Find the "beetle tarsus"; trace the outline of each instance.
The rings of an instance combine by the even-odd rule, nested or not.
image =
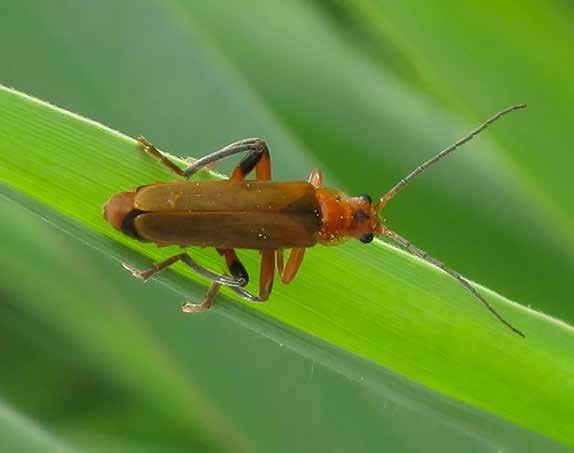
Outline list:
[[[269,295],[267,294],[262,297],[258,296],[256,296],[252,294],[240,287],[230,287],[230,289],[244,299],[250,302],[257,303],[267,302]]]
[[[203,303],[199,304],[195,304],[187,301],[182,304],[181,309],[183,313],[189,313],[187,314],[201,312],[209,309],[209,307],[204,307]]]
[[[122,263],[122,267],[126,270],[131,273],[133,277],[137,278],[144,281],[144,282],[147,281],[150,276],[145,270],[141,271],[137,269],[126,263]]]
[[[172,162],[164,155],[152,144],[143,136],[141,136],[136,139],[138,143],[146,153],[157,159],[167,168],[171,171],[180,176],[184,176],[183,170],[176,165]]]
[[[199,304],[194,304],[187,301],[183,304],[181,308],[182,312],[187,313],[196,313],[204,311],[210,309],[213,303],[215,297],[219,291],[221,284],[217,282],[213,282],[208,291],[206,295],[204,300]]]
[[[143,148],[146,148],[151,147],[151,143],[147,140],[147,138],[143,136],[139,136],[136,140]]]

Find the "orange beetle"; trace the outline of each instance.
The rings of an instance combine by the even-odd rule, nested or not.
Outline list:
[[[307,181],[285,182],[272,182],[269,150],[263,139],[253,138],[236,142],[198,160],[185,169],[178,167],[143,138],[138,140],[145,151],[181,177],[188,178],[200,169],[237,153],[248,153],[232,172],[229,180],[189,182],[185,181],[147,185],[114,195],[103,207],[103,216],[114,228],[139,241],[156,243],[159,247],[167,245],[214,247],[225,259],[230,276],[216,273],[198,264],[186,253],[180,253],[141,271],[123,264],[134,276],[145,280],[178,261],[182,261],[194,270],[213,282],[204,301],[198,305],[186,303],[182,308],[187,312],[194,312],[209,308],[222,285],[226,285],[242,297],[253,302],[262,302],[268,299],[271,292],[276,268],[284,284],[291,282],[299,269],[306,249],[316,244],[333,245],[354,237],[367,244],[375,237],[385,237],[412,254],[425,260],[453,277],[466,288],[500,321],[517,334],[525,336],[499,315],[468,280],[415,246],[382,223],[379,214],[389,200],[414,178],[478,134],[489,125],[504,115],[526,105],[515,105],[494,115],[469,134],[418,167],[394,186],[373,205],[369,195],[352,197],[333,189],[323,188],[321,174],[314,170]],[[249,279],[248,273],[237,257],[234,249],[255,249],[261,251],[261,264],[259,294],[255,296],[244,289]],[[292,250],[284,265],[283,253],[286,248]],[[255,169],[255,180],[244,180]]]

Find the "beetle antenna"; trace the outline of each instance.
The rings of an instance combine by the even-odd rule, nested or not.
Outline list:
[[[489,118],[479,126],[468,134],[443,150],[436,155],[419,166],[396,184],[385,194],[380,198],[379,202],[375,205],[374,210],[379,211],[384,208],[388,201],[392,199],[398,192],[412,180],[426,170],[435,163],[446,157],[462,145],[470,141],[490,125],[505,115],[513,111],[521,109],[526,107],[526,103],[512,106],[501,111]]]
[[[447,267],[440,261],[434,258],[427,253],[413,245],[411,242],[389,229],[384,229],[383,235],[399,246],[404,249],[409,253],[424,260],[434,266],[442,270],[455,279],[463,286],[467,289],[503,324],[515,333],[525,338],[524,334],[501,316],[495,309],[477,290],[467,279],[457,272]]]

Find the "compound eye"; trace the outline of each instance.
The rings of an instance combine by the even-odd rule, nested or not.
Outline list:
[[[371,203],[372,205],[372,199],[368,194],[364,194],[357,197],[363,200],[370,205]]]
[[[368,213],[362,210],[358,210],[353,213],[353,217],[355,221],[361,223],[370,220],[370,217]]]
[[[373,233],[366,233],[359,237],[361,242],[365,243],[369,243],[373,241],[374,237]]]

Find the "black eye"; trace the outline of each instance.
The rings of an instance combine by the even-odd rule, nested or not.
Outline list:
[[[371,203],[372,205],[372,199],[368,194],[364,194],[357,197],[361,199],[362,199],[370,205]]]
[[[374,237],[373,233],[366,233],[359,237],[361,242],[365,243],[369,243],[373,241]]]
[[[360,210],[353,212],[353,217],[355,221],[360,223],[365,221],[370,220],[370,216],[367,212]]]

